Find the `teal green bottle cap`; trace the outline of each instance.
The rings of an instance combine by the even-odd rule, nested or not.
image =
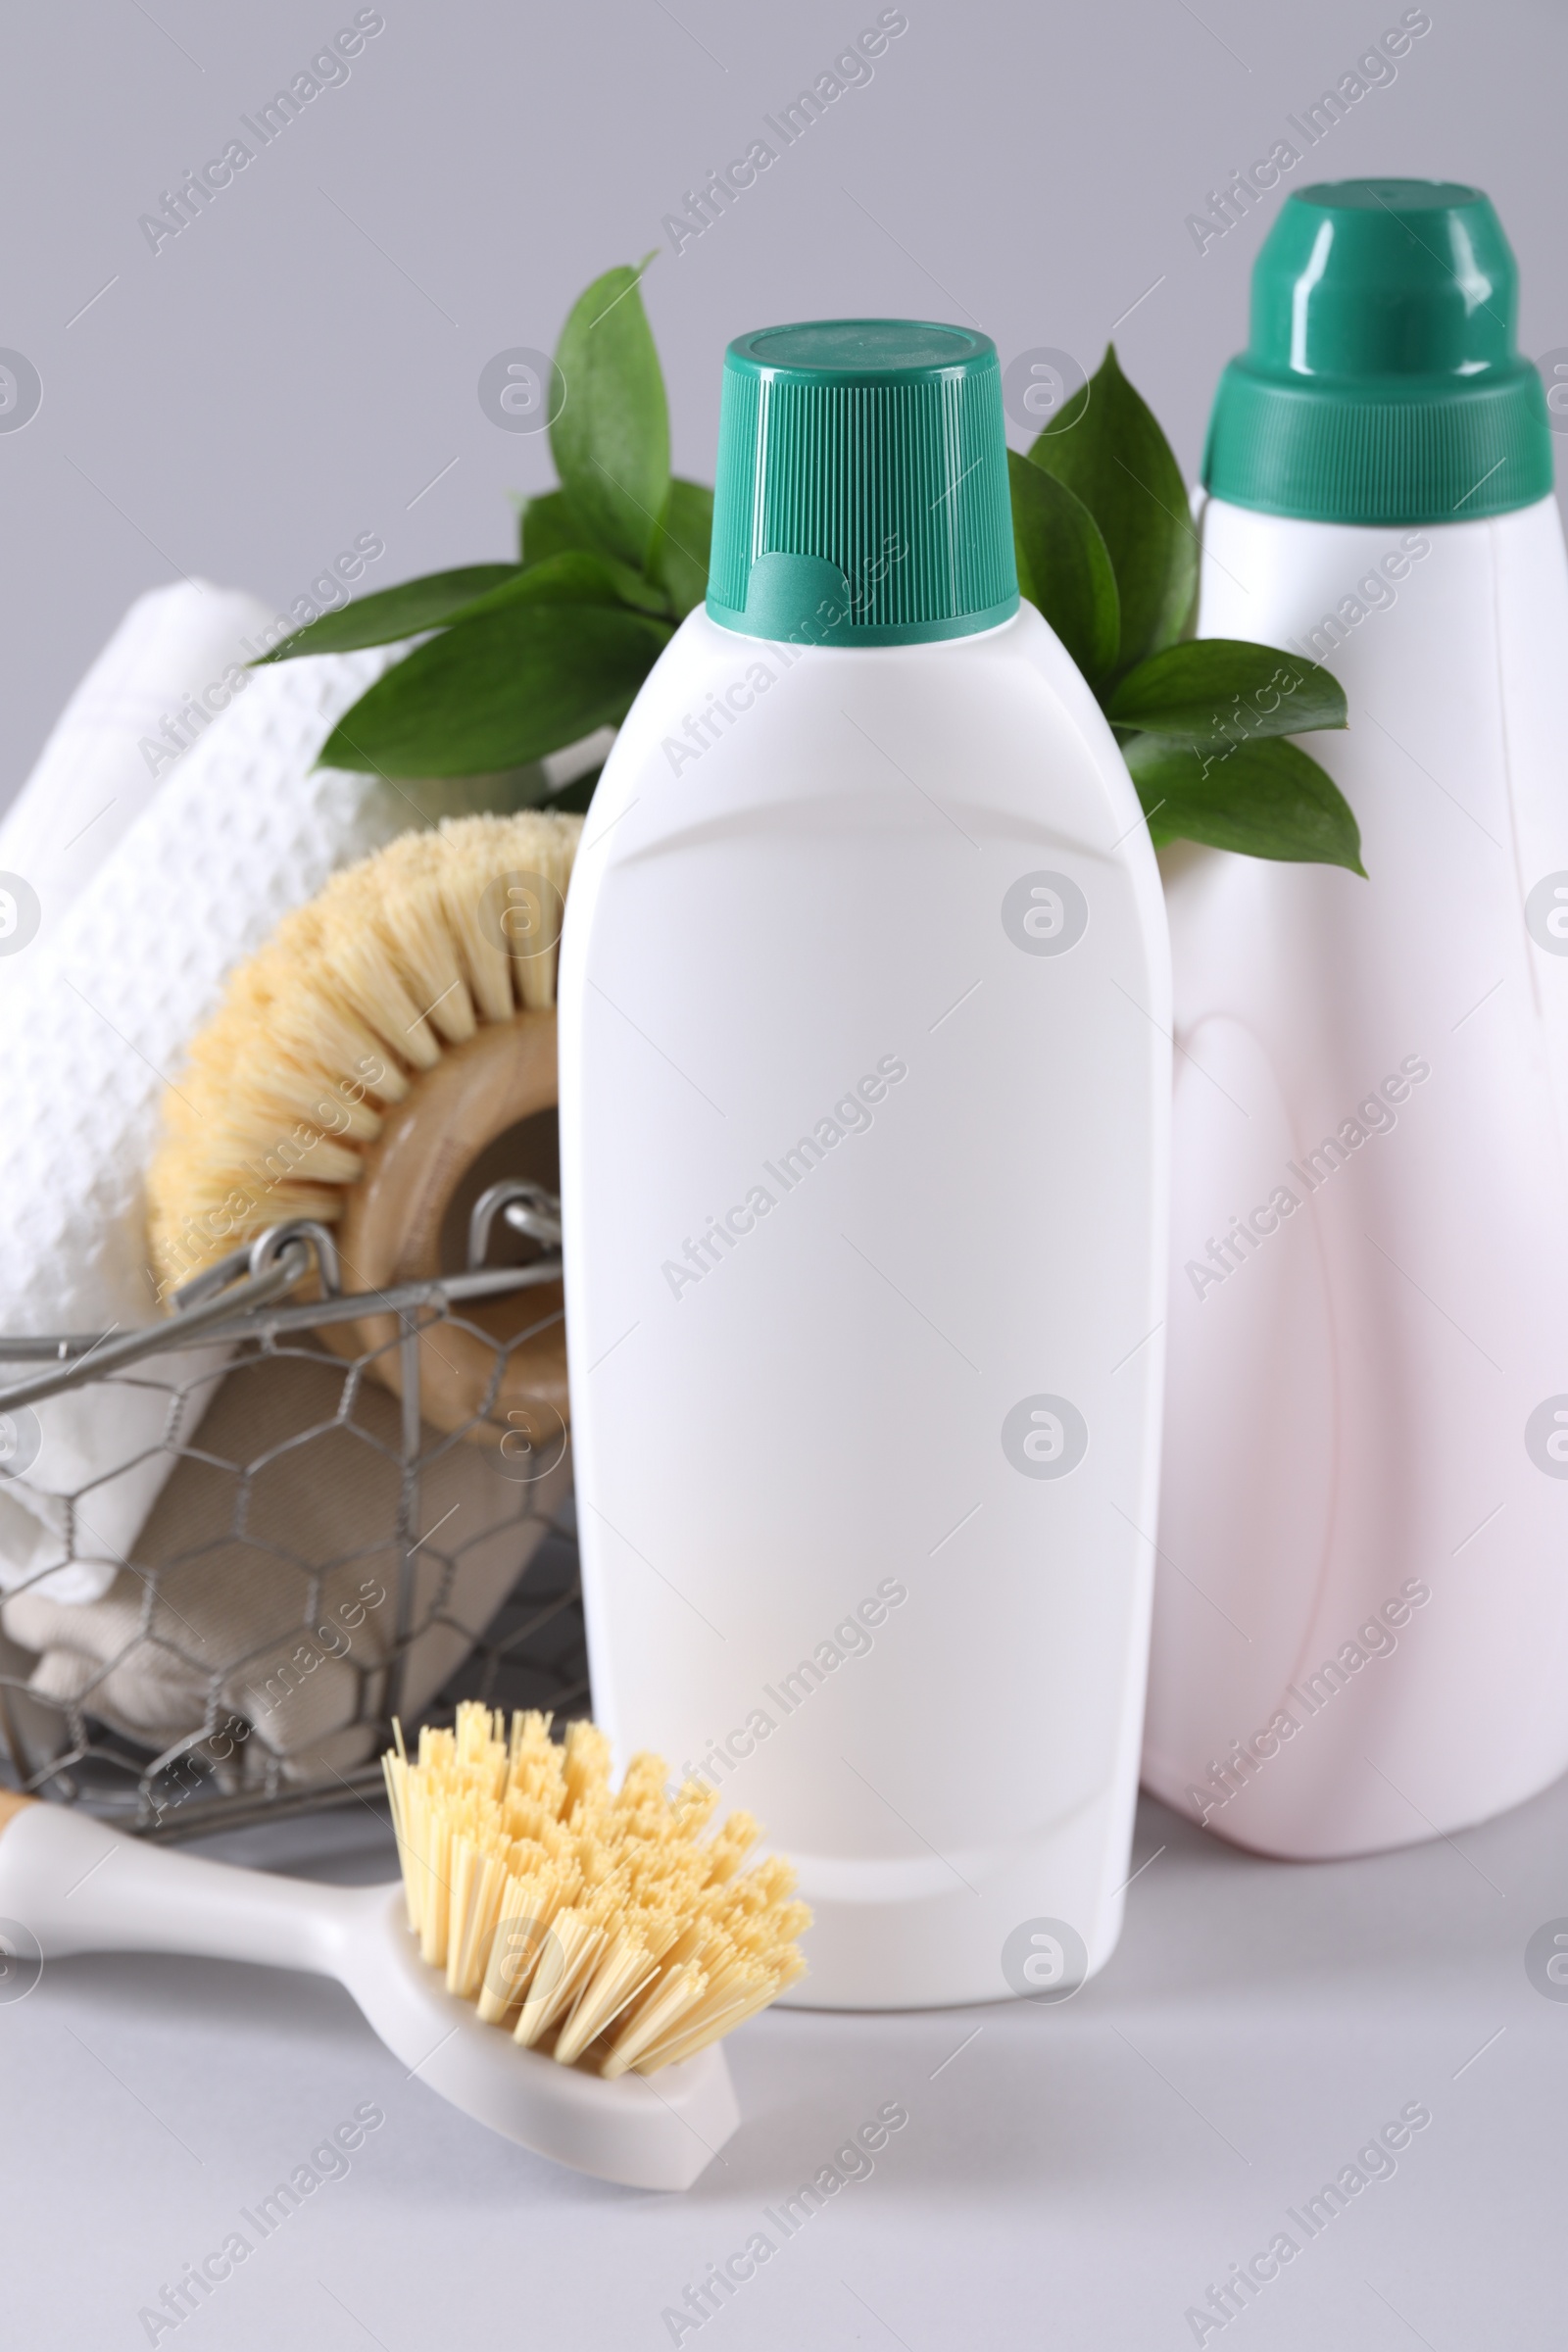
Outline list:
[[[725,352],[707,612],[719,625],[751,636],[827,646],[889,646],[956,637],[999,625],[1018,610],[1000,369],[991,339],[943,323],[857,318],[778,326],[740,337]]]
[[[1342,523],[1405,524],[1467,520],[1511,511],[1551,495],[1553,476],[1550,430],[1539,374],[1516,347],[1517,270],[1498,219],[1487,195],[1462,183],[1365,178],[1307,186],[1288,198],[1260,250],[1253,270],[1250,348],[1227,367],[1217,393],[1203,467],[1204,486],[1222,500],[1269,513]]]

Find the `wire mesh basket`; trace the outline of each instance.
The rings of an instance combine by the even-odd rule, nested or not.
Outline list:
[[[518,1371],[562,1326],[559,1202],[538,1184],[511,1179],[484,1192],[471,1213],[467,1271],[345,1295],[331,1234],[307,1220],[278,1225],[182,1288],[165,1321],[127,1334],[0,1340],[0,1509],[27,1508],[37,1541],[21,1576],[13,1561],[0,1610],[0,1773],[15,1788],[82,1806],[147,1838],[169,1838],[349,1801],[376,1790],[392,1721],[448,1720],[460,1697],[585,1715],[588,1690],[565,1419]],[[51,1442],[65,1422],[90,1435],[88,1475],[50,1480]],[[486,1265],[492,1228],[522,1236],[533,1254],[524,1264]],[[429,1378],[462,1351],[472,1409],[454,1414],[451,1380]],[[141,1529],[122,1554],[104,1535],[130,1497]],[[432,1420],[428,1392],[439,1387],[445,1409]]]

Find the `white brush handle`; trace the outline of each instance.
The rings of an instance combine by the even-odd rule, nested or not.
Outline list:
[[[61,1805],[0,1798],[0,1919],[29,1931],[46,1959],[92,1951],[151,1950],[239,1960],[337,1976],[353,1920],[364,1903],[363,1890],[335,1888],[172,1853],[138,1841]]]
[[[32,1939],[45,1961],[83,1952],[150,1950],[268,1964],[337,1977],[408,2072],[475,2120],[560,2163],[631,2187],[667,2190],[689,2187],[739,2125],[739,2113],[723,2052],[714,2046],[663,2072],[658,2088],[634,2074],[611,2082],[563,2065],[479,2020],[472,2004],[447,1992],[440,1971],[427,1967],[407,1929],[397,1886],[339,1888],[234,1868],[147,1846],[68,1808],[0,1793],[0,1949]]]

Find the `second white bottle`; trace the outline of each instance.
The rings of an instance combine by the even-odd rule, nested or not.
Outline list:
[[[1568,1767],[1567,1445],[1568,973],[1561,911],[1568,903],[1568,582],[1543,385],[1515,348],[1516,267],[1491,203],[1466,185],[1374,179],[1298,189],[1283,205],[1254,269],[1251,348],[1226,371],[1209,439],[1200,635],[1250,636],[1324,660],[1346,686],[1350,732],[1312,741],[1359,818],[1367,877],[1201,850],[1169,858],[1180,1063],[1169,1338],[1172,1366],[1146,1763],[1150,1787],[1215,1835],[1273,1855],[1317,1860],[1397,1846],[1462,1829],[1535,1793]]]

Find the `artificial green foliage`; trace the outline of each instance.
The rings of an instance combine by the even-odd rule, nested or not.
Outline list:
[[[551,448],[561,479],[594,545],[640,568],[644,564],[670,484],[668,415],[662,374],[638,285],[649,257],[637,270],[622,267],[610,270],[591,284],[568,315],[555,358],[565,395],[550,428]]]
[[[559,554],[575,550],[593,551],[594,543],[586,526],[574,509],[566,491],[559,489],[521,501],[519,517],[518,560],[523,566],[536,565]]]
[[[1153,415],[1122,372],[1110,346],[1097,374],[1067,402],[1023,459],[1008,455],[1020,592],[1036,604],[1094,689],[1118,738],[1156,846],[1181,838],[1266,858],[1338,864],[1361,875],[1359,831],[1352,812],[1326,771],[1287,737],[1348,724],[1344,691],[1325,669],[1294,654],[1242,641],[1193,638],[1199,546],[1177,462]],[[1031,477],[1039,469],[1053,486],[1049,509]],[[1098,547],[1112,576],[1108,598],[1099,574]],[[1108,644],[1106,612],[1116,614],[1116,641]]]
[[[624,717],[648,669],[669,638],[668,626],[623,609],[587,604],[534,602],[480,614],[430,639],[386,672],[338,724],[321,750],[321,765],[410,776],[457,776],[523,766]]]
[[[1121,631],[1116,667],[1122,671],[1176,641],[1189,620],[1197,591],[1197,543],[1180,467],[1152,413],[1121,372],[1112,345],[1096,375],[1072,396],[1032,446],[1028,459],[1074,494],[1096,519],[1108,551],[1120,596]]]
[[[555,355],[561,386],[549,436],[562,486],[520,502],[517,562],[433,574],[330,613],[274,649],[270,661],[425,637],[378,680],[343,717],[322,749],[320,763],[412,779],[523,770],[509,798],[582,804],[584,783],[554,792],[540,763],[549,754],[620,720],[673,629],[706,592],[712,491],[670,474],[666,395],[635,270],[621,267],[598,278],[573,306]]]
[[[560,487],[519,501],[517,562],[449,569],[360,600],[287,638],[266,661],[419,639],[342,718],[320,753],[321,763],[414,780],[514,771],[509,798],[584,807],[592,778],[555,791],[541,761],[606,725],[617,725],[672,631],[706,595],[713,492],[670,472],[667,401],[636,270],[621,267],[596,279],[570,311],[555,357],[560,378],[550,437]],[[1156,844],[1182,837],[1261,857],[1360,866],[1356,821],[1325,771],[1285,737],[1347,723],[1344,694],[1327,672],[1298,656],[1234,641],[1191,639],[1198,549],[1179,467],[1158,424],[1108,350],[1101,369],[1009,470],[1020,592],[1041,610],[1100,700],[1124,751]]]
[[[668,605],[662,593],[640,573],[613,559],[572,547],[528,565],[509,569],[507,577],[451,614],[448,625],[455,627],[490,613],[524,604],[572,604],[620,605],[658,618],[668,618]]]
[[[1116,578],[1104,538],[1087,507],[1059,481],[1013,452],[1007,452],[1015,554],[1021,594],[1045,611],[1067,652],[1092,685],[1099,687],[1114,668],[1120,641],[1120,607]]]
[[[331,612],[282,641],[259,661],[258,665],[307,655],[338,653],[399,640],[447,623],[453,615],[495,587],[517,576],[518,565],[492,564],[434,573],[357,600],[338,611]]]
[[[1292,741],[1278,735],[1236,744],[1216,757],[1151,733],[1141,733],[1122,747],[1156,848],[1182,838],[1263,858],[1335,864],[1363,875],[1357,827],[1345,800],[1321,766]]]
[[[1149,730],[1195,747],[1219,748],[1245,740],[1346,727],[1347,713],[1344,692],[1328,672],[1307,659],[1246,641],[1202,638],[1168,647],[1123,675],[1104,705],[1114,726]]]
[[[674,476],[670,482],[665,505],[649,553],[647,570],[666,595],[674,611],[682,617],[703,602],[707,591],[713,510],[713,490],[703,485]]]

